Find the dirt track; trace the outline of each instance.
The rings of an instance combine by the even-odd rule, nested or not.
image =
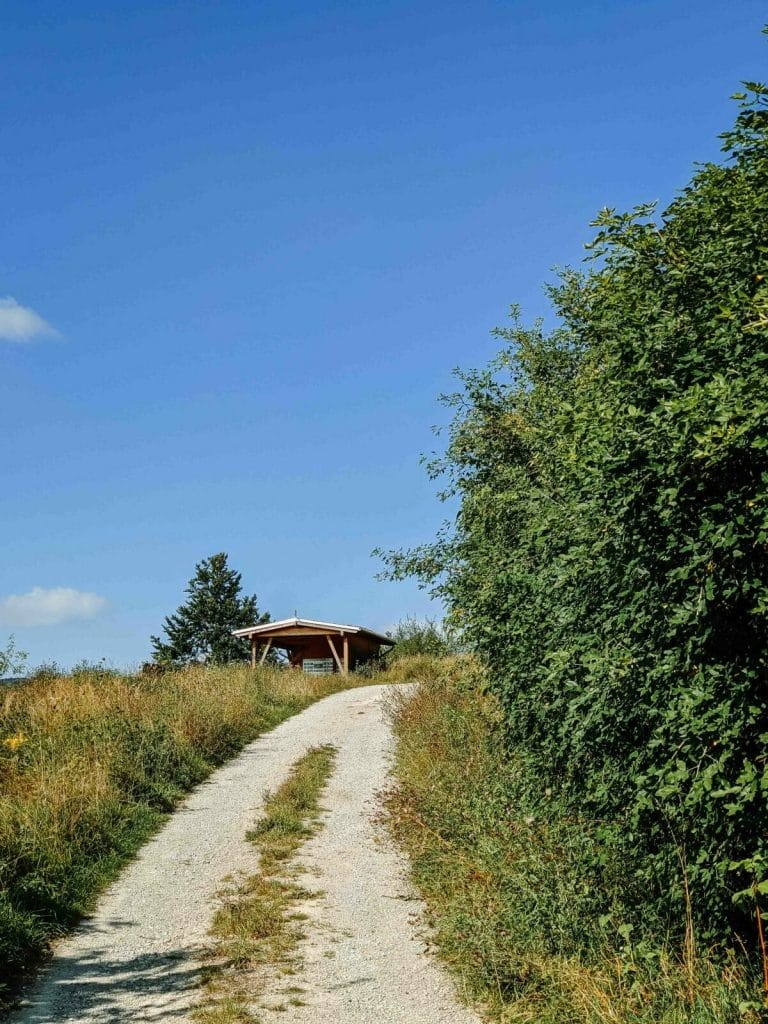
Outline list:
[[[469,1024],[479,1019],[457,1004],[450,982],[425,951],[416,926],[420,907],[405,878],[406,864],[372,819],[377,811],[376,791],[386,784],[390,737],[382,712],[383,686],[335,693],[264,735],[197,789],[102,899],[96,914],[60,946],[50,968],[15,1019],[20,1024],[119,1024],[142,1021],[188,1021],[196,1000],[200,950],[205,946],[216,895],[225,877],[256,871],[256,854],[244,835],[260,814],[265,790],[277,788],[294,762],[312,745],[334,743],[339,750],[337,767],[323,802],[328,811],[324,826],[300,857],[310,870],[304,883],[326,894],[306,904],[308,940],[302,946],[306,967],[291,983],[303,987],[305,1005],[277,1013],[254,1006],[255,1013],[268,1019],[321,1024]],[[282,1003],[278,989],[264,1000],[269,1005]]]

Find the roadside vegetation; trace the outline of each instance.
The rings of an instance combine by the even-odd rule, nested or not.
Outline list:
[[[301,1003],[301,987],[289,981],[295,973],[295,950],[304,933],[301,926],[302,914],[296,910],[296,902],[309,898],[310,894],[291,879],[297,867],[292,860],[301,847],[320,827],[320,796],[334,768],[336,750],[331,744],[312,748],[296,763],[287,779],[266,801],[264,816],[248,835],[260,854],[260,872],[222,892],[221,904],[214,917],[212,933],[216,941],[210,953],[210,963],[205,974],[203,1004],[195,1015],[200,1024],[246,1024],[259,1020],[254,1010],[278,974],[289,980],[282,990],[285,1004]]]
[[[445,711],[426,694],[399,717],[406,802],[443,841],[456,842],[477,873],[468,875],[468,902],[445,911],[457,919],[451,955],[464,943],[479,975],[493,970],[502,1003],[522,988],[550,1004],[569,973],[615,964],[618,974],[596,982],[605,1011],[566,1009],[542,1019],[580,1020],[638,1020],[738,1020],[733,999],[716,1008],[723,987],[739,991],[742,976],[760,979],[740,1010],[748,1018],[768,1011],[768,445],[768,86],[745,82],[734,126],[722,135],[724,160],[698,166],[691,181],[660,215],[648,203],[623,214],[607,208],[599,214],[585,270],[565,270],[550,290],[555,327],[525,326],[514,309],[512,326],[497,332],[503,347],[497,359],[483,370],[460,373],[445,453],[429,466],[460,510],[432,544],[387,555],[389,578],[417,577],[447,604],[449,622],[485,669],[471,695],[444,684]],[[510,889],[497,905],[484,898],[483,880],[507,873]],[[485,752],[486,720],[479,709],[492,714],[493,746]],[[440,868],[439,857],[420,873],[425,885]],[[422,788],[412,755],[431,782]],[[672,995],[686,977],[691,995]],[[418,716],[432,716],[434,737]]]
[[[409,675],[417,663],[421,683],[413,696],[394,691],[389,703],[397,738],[396,787],[387,795],[388,817],[395,834],[409,853],[414,881],[426,900],[437,951],[455,975],[462,996],[506,1024],[741,1024],[755,1024],[762,1019],[755,1004],[760,978],[741,957],[720,954],[692,943],[681,946],[673,933],[652,943],[626,924],[627,865],[603,840],[599,823],[564,811],[535,777],[534,768],[505,744],[503,706],[487,689],[480,666],[466,657],[442,659],[419,657],[392,666],[392,675]]]
[[[337,676],[312,676],[265,667],[254,672],[243,665],[199,666],[160,675],[130,676],[87,666],[66,675],[43,671],[26,682],[0,692],[0,1008],[22,976],[46,954],[51,940],[69,930],[92,906],[96,896],[174,808],[185,793],[256,736],[325,695],[352,683]]]
[[[459,647],[458,637],[444,623],[430,618],[420,619],[413,617],[405,617],[388,634],[394,646],[384,659],[384,664],[393,664],[409,656],[418,655],[441,656],[456,653]]]
[[[7,641],[4,647],[0,648],[0,682],[6,677],[13,677],[19,675],[24,670],[28,655],[17,648],[14,636],[10,636]]]

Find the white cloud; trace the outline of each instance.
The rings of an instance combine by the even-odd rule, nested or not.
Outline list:
[[[61,587],[48,589],[35,587],[27,593],[0,598],[0,625],[14,627],[26,627],[55,625],[73,619],[82,619],[94,617],[107,607],[106,598],[97,594]]]
[[[0,340],[22,343],[30,341],[37,337],[51,336],[57,336],[58,332],[32,309],[20,305],[13,297],[0,298]]]

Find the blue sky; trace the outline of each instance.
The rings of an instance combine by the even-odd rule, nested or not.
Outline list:
[[[743,78],[766,78],[765,10],[760,2],[634,2],[317,3],[281,2],[49,3],[33,1],[4,4],[0,42],[2,251],[0,263],[0,413],[4,442],[0,526],[0,644],[13,631],[33,663],[102,658],[122,666],[148,657],[148,637],[178,604],[196,560],[223,549],[273,617],[300,614],[388,627],[404,615],[436,613],[415,585],[376,583],[371,548],[414,544],[431,537],[445,514],[418,460],[435,446],[430,427],[446,417],[435,396],[451,388],[452,367],[480,365],[495,352],[490,332],[514,301],[531,317],[547,311],[542,289],[553,265],[579,262],[597,209],[669,197],[689,179],[692,162],[718,157],[717,134],[733,120],[731,94]]]

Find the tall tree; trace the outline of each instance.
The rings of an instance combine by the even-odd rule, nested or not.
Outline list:
[[[241,574],[228,566],[228,555],[222,551],[199,562],[185,590],[188,600],[164,620],[165,641],[152,635],[153,654],[157,663],[186,664],[199,661],[216,664],[247,660],[248,655],[248,643],[231,635],[233,629],[269,621],[269,613],[259,614],[256,595],[242,596]]]

